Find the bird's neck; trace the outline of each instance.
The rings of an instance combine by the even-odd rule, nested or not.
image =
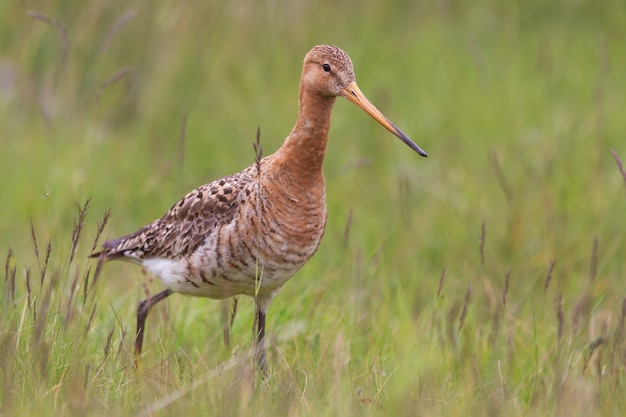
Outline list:
[[[296,124],[278,152],[284,167],[289,169],[291,175],[295,176],[302,181],[308,180],[319,181],[320,176],[323,176],[322,169],[328,137],[332,109],[336,97],[325,97],[308,91],[301,85],[300,92],[298,117]]]

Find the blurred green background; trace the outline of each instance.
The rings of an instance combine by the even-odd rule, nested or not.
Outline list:
[[[189,394],[158,413],[288,415],[623,415],[626,344],[623,334],[626,292],[626,185],[612,152],[626,162],[626,3],[622,1],[309,1],[25,1],[5,0],[0,10],[0,254],[5,253],[0,415],[133,413],[176,390]],[[72,286],[74,276],[85,274],[97,224],[108,207],[113,211],[101,240],[127,234],[158,217],[190,189],[251,165],[257,125],[266,155],[278,148],[295,122],[301,62],[308,49],[319,43],[335,43],[352,57],[358,84],[371,101],[430,155],[422,160],[345,99],[335,105],[325,166],[329,212],[328,231],[318,253],[275,299],[267,323],[273,338],[273,376],[251,395],[243,365],[197,389],[190,386],[232,356],[221,340],[221,303],[172,296],[151,322],[143,373],[132,373],[130,352],[136,301],[160,286],[147,280],[138,267],[108,264],[99,278],[94,300],[80,304]],[[31,220],[41,247],[51,240],[50,270],[58,271],[49,286],[25,282],[42,264],[33,251]],[[234,355],[250,346],[251,302],[243,299],[233,330]],[[36,313],[48,296],[50,318],[77,306],[77,321],[61,327],[51,318],[39,336]],[[77,209],[91,198],[76,258],[69,261]],[[116,356],[102,354],[110,341],[119,348]],[[37,372],[28,365],[48,357]]]

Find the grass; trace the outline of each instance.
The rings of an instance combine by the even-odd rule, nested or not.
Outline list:
[[[626,347],[626,242],[623,228],[626,212],[624,47],[626,8],[620,1],[434,2],[291,2],[288,6],[272,2],[134,3],[105,1],[32,3],[9,1],[0,12],[0,169],[0,254],[4,254],[0,322],[0,415],[315,415],[519,415],[624,415]],[[379,108],[430,154],[427,160],[419,159],[367,116],[340,100],[335,107],[326,164],[329,219],[325,239],[316,256],[277,296],[268,315],[270,378],[265,384],[253,383],[251,361],[253,302],[241,298],[228,349],[223,342],[222,304],[174,295],[157,307],[149,320],[141,371],[131,367],[136,301],[163,288],[138,268],[113,262],[102,268],[87,258],[95,242],[130,232],[161,215],[190,188],[254,164],[253,142],[259,125],[265,155],[278,148],[294,122],[301,59],[312,44],[334,42],[352,55],[360,87]]]

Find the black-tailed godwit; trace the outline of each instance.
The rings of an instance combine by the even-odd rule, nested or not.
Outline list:
[[[266,313],[275,294],[315,253],[323,236],[326,224],[325,181],[322,168],[327,142],[332,109],[336,97],[344,97],[361,108],[421,156],[428,155],[372,105],[356,84],[351,59],[344,51],[332,45],[318,45],[307,53],[304,60],[299,91],[299,112],[295,126],[281,147],[275,152],[242,171],[199,187],[185,196],[162,217],[129,235],[104,243],[102,251],[91,255],[104,261],[118,259],[141,265],[160,278],[167,289],[140,302],[138,307],[135,352],[138,358],[142,349],[145,322],[151,307],[175,292],[194,296],[223,299],[241,294],[253,297],[255,301],[255,357],[259,368],[265,373],[267,366],[264,346]]]

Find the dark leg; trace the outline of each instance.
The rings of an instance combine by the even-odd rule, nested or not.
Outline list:
[[[255,359],[256,365],[263,378],[267,378],[268,366],[265,350],[265,331],[266,313],[256,304],[255,320],[255,324],[254,328],[255,332]]]
[[[149,311],[155,304],[164,299],[173,293],[173,291],[169,289],[165,290],[139,302],[137,314],[137,325],[135,345],[134,351],[135,355],[135,365],[137,366],[142,349],[144,333],[145,324]]]

